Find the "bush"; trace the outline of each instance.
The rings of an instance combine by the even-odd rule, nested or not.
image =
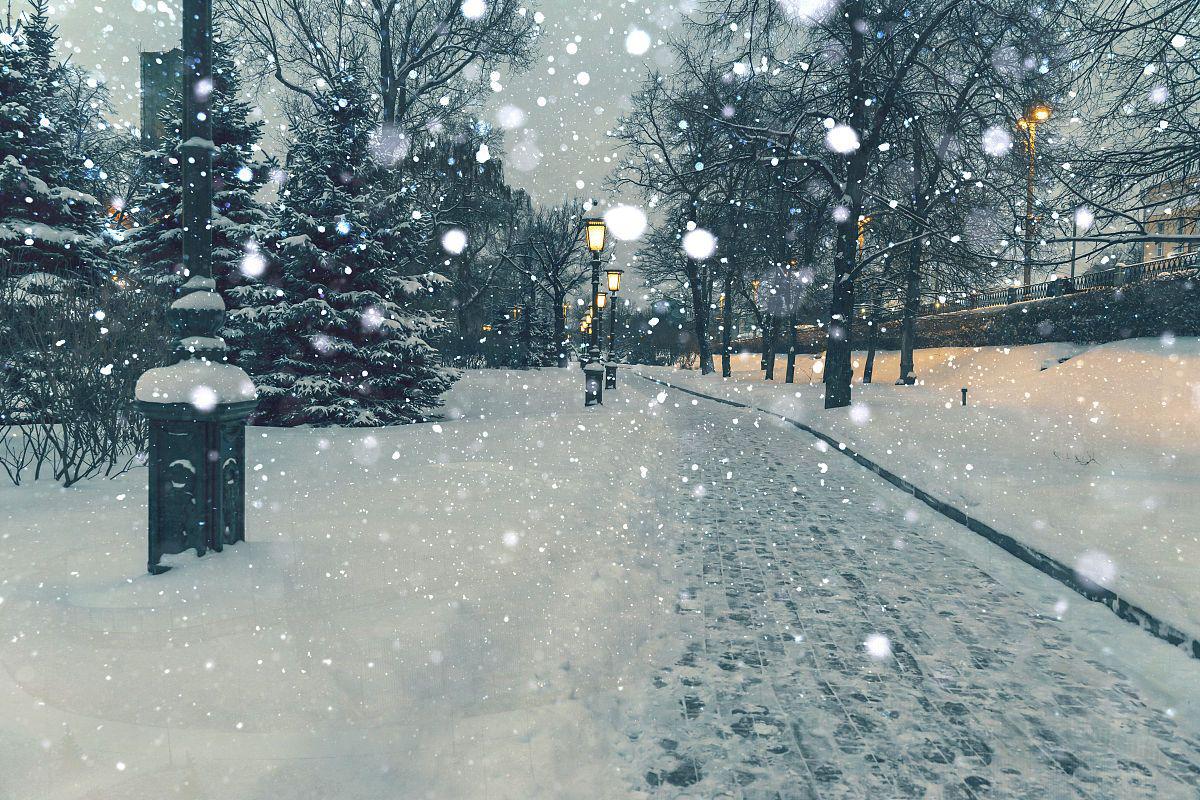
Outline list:
[[[71,281],[41,272],[18,278],[0,280],[0,366],[0,465],[14,485],[29,477],[35,480],[48,474],[66,486],[96,475],[115,476],[144,460],[148,425],[134,407],[134,386],[143,370],[166,362],[169,336],[161,301],[145,292]]]

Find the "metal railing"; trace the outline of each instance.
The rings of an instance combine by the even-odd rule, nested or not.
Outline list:
[[[919,316],[928,316],[1063,296],[1093,290],[1114,288],[1160,274],[1183,269],[1193,269],[1200,265],[1200,252],[1192,252],[1131,264],[1118,264],[1113,268],[1085,273],[1074,278],[1064,277],[1023,287],[1006,287],[980,292],[963,292],[947,293],[936,300],[922,302]],[[896,300],[877,308],[877,315],[890,318],[899,313],[901,306]],[[863,319],[871,314],[870,304],[858,304],[855,315]]]

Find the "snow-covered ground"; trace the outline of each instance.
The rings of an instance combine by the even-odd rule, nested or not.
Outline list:
[[[471,372],[450,392],[442,423],[380,429],[251,429],[248,542],[199,559],[184,553],[165,576],[145,575],[145,472],[60,489],[47,483],[0,491],[0,797],[16,800],[186,798],[349,800],[388,798],[862,797],[1005,796],[1191,798],[1200,784],[1200,663],[1088,603],[770,416],[685,397],[627,375],[602,408],[582,409],[582,378],[577,368],[524,373]]]
[[[1188,632],[1200,637],[1200,490],[1200,339],[1177,338],[1127,340],[1091,347],[1063,344],[994,348],[936,348],[916,352],[917,387],[897,387],[898,354],[886,351],[877,355],[872,386],[860,385],[864,354],[857,353],[853,407],[829,412],[822,408],[819,362],[807,355],[799,358],[796,385],[783,384],[784,359],[779,359],[775,384],[762,381],[758,355],[737,356],[731,380],[668,369],[638,367],[645,373],[718,396],[731,398],[797,419],[842,440],[866,456],[1021,541],[1036,547]],[[968,387],[968,406],[961,406],[961,388]]]
[[[575,369],[522,374],[472,373],[448,395],[442,424],[370,430],[252,429],[248,438],[248,541],[222,554],[172,556],[177,568],[158,578],[145,574],[145,470],[64,490],[47,483],[0,490],[0,798],[417,798],[625,797],[628,785],[615,752],[613,718],[629,676],[650,669],[637,661],[663,607],[656,568],[644,562],[654,527],[629,512],[642,504],[640,467],[655,466],[668,444],[663,421],[610,400],[604,413],[584,413],[580,372]]]

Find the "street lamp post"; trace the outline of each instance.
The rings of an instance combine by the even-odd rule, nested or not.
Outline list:
[[[600,276],[601,254],[605,246],[606,234],[606,224],[602,218],[590,218],[585,220],[586,240],[587,246],[592,255],[592,307],[599,311],[597,300],[600,294]],[[589,360],[599,361],[601,356],[598,327],[594,325],[589,348]]]
[[[607,346],[608,354],[608,363],[605,369],[605,380],[606,388],[615,389],[617,368],[614,349],[615,342],[616,304],[616,296],[620,289],[623,271],[619,269],[609,269],[606,274],[608,292],[612,299],[612,303],[609,314],[610,318],[610,323]]]
[[[512,309],[513,320],[519,323],[518,334],[519,361],[522,369],[529,369],[531,360],[530,321],[530,312],[531,306],[524,306],[517,304]]]
[[[584,221],[586,246],[592,255],[592,308],[596,314],[590,325],[590,342],[586,361],[583,366],[585,377],[585,406],[603,403],[603,381],[604,371],[601,361],[601,352],[599,335],[602,325],[602,316],[603,304],[607,299],[607,295],[600,291],[600,276],[601,254],[605,246],[606,232],[606,224],[602,218],[589,218]]]
[[[1053,111],[1048,104],[1038,102],[1031,105],[1017,124],[1027,134],[1027,152],[1028,158],[1023,252],[1024,284],[1027,290],[1031,284],[1032,274],[1032,253],[1035,218],[1034,217],[1034,208],[1036,137],[1037,126],[1049,120]]]
[[[162,556],[194,549],[198,555],[244,540],[245,422],[258,401],[253,382],[243,370],[227,362],[226,344],[219,334],[226,308],[213,279],[211,221],[213,190],[212,161],[214,150],[210,109],[212,86],[212,0],[183,0],[183,60],[182,181],[182,260],[187,278],[167,315],[177,336],[173,365],[148,370],[137,380],[136,405],[149,421],[148,571],[157,575],[170,568],[159,563]]]
[[[603,340],[604,324],[603,320],[605,310],[608,306],[609,294],[602,290],[596,293],[595,318],[593,324],[595,328],[595,340],[600,344]],[[613,388],[608,378],[608,368],[604,358],[602,345],[598,344],[597,349],[600,353],[599,361],[595,362],[600,366],[605,376],[604,388]]]

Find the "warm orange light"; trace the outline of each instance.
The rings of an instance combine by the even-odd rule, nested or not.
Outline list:
[[[606,224],[602,218],[589,218],[584,220],[587,246],[590,251],[594,253],[599,253],[604,249],[606,236]]]
[[[596,298],[596,307],[599,309],[604,309],[607,305],[608,296],[606,292],[601,291],[597,293]]]
[[[607,270],[607,284],[609,292],[615,293],[620,290],[621,280],[623,272],[622,270]]]
[[[1044,123],[1051,117],[1052,109],[1046,104],[1039,103],[1032,106],[1027,115],[1036,123]]]

